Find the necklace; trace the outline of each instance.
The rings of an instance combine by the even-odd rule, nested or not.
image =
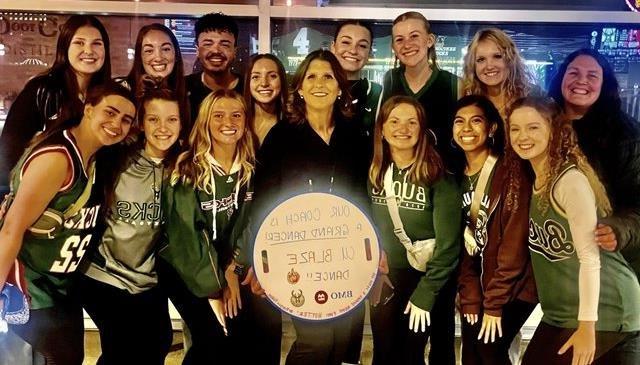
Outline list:
[[[474,188],[479,178],[480,173],[476,173],[476,174],[468,176],[466,176],[467,178],[468,183],[470,187],[470,188]]]

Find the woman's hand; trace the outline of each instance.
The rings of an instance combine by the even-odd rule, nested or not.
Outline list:
[[[261,286],[258,280],[257,281],[257,276],[255,275],[253,267],[250,267],[245,278],[242,282],[241,285],[250,285],[251,290],[253,294],[258,295],[264,298],[266,297],[265,291]]]
[[[224,332],[225,336],[229,335],[228,334],[228,333],[226,325],[225,312],[225,305],[223,300],[221,299],[209,299],[209,303],[216,317]]]
[[[239,311],[242,307],[238,276],[235,271],[236,265],[235,261],[231,261],[233,262],[226,268],[224,275],[227,282],[227,287],[223,288],[223,293],[224,303],[226,311],[226,315],[231,318],[237,316]]]
[[[478,314],[467,313],[463,314],[463,315],[468,324],[473,325],[475,325],[478,321]]]
[[[387,274],[378,274],[369,295],[369,299],[372,306],[376,306],[380,303],[381,297],[383,301],[383,305],[386,304],[393,296],[394,292],[393,290],[394,288]],[[385,290],[385,286],[389,288],[388,290]],[[383,299],[382,297],[384,292],[385,294]]]
[[[617,246],[617,241],[615,232],[610,225],[602,224],[603,223],[598,223],[595,232],[595,238],[597,243],[603,250],[612,252],[616,250]]]
[[[410,302],[408,302],[407,306],[403,314],[409,314],[409,329],[417,333],[420,327],[421,332],[426,332],[426,326],[430,326],[430,313],[416,306]]]
[[[489,315],[484,312],[481,328],[477,339],[481,340],[484,334],[484,344],[495,342],[497,332],[498,337],[502,337],[501,317],[497,317]]]
[[[596,348],[595,339],[595,322],[580,321],[577,329],[564,345],[560,349],[557,354],[562,355],[570,348],[573,347],[573,352],[572,365],[587,365],[593,363]]]

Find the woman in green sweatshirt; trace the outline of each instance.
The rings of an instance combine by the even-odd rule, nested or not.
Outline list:
[[[444,171],[442,162],[434,147],[434,143],[428,130],[424,109],[415,99],[405,96],[393,96],[382,106],[374,131],[374,154],[369,173],[369,194],[371,199],[373,219],[378,229],[388,264],[388,277],[382,273],[377,284],[388,285],[393,289],[393,294],[383,295],[382,303],[372,303],[371,319],[374,345],[373,364],[424,364],[424,349],[431,333],[430,319],[449,309],[439,301],[438,293],[454,273],[460,252],[461,222],[461,192],[453,178]],[[406,247],[413,249],[422,244],[433,249],[433,255],[426,265],[426,270],[415,263]],[[401,225],[406,236],[397,233]],[[397,203],[389,205],[392,199]]]

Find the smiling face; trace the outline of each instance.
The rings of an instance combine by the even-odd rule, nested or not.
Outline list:
[[[469,105],[458,110],[453,123],[453,137],[456,144],[466,153],[477,153],[489,150],[488,142],[489,134],[494,131],[497,125],[490,126],[482,109],[475,105]]]
[[[103,66],[105,59],[105,51],[104,42],[98,29],[90,26],[83,26],[78,29],[72,38],[67,53],[69,62],[75,73],[87,76],[91,75],[99,71]]]
[[[577,114],[584,115],[589,108],[598,100],[601,92],[603,81],[603,72],[602,68],[593,57],[586,55],[580,55],[573,60],[568,66],[563,78],[561,88],[566,108],[573,110]]]
[[[145,113],[142,126],[145,136],[145,151],[150,157],[161,158],[165,157],[167,152],[178,139],[181,127],[179,108],[178,102],[160,99],[153,99],[146,102],[144,106]]]
[[[335,55],[343,69],[348,73],[358,72],[366,65],[371,49],[371,35],[365,27],[359,25],[349,24],[341,28],[335,40],[331,45],[331,52]]]
[[[235,38],[232,33],[224,31],[207,31],[201,33],[197,40],[197,48],[198,58],[206,72],[214,74],[227,72],[231,64],[235,58],[236,47],[235,46]]]
[[[316,59],[311,61],[305,74],[300,88],[297,92],[301,95],[305,102],[307,108],[320,109],[332,108],[338,96],[341,92],[336,78],[330,63],[327,61]]]
[[[255,101],[264,104],[270,104],[274,102],[280,94],[282,81],[280,78],[277,65],[273,60],[266,58],[262,58],[257,61],[254,64],[250,74],[250,91],[252,96]]]
[[[157,30],[151,30],[143,37],[141,50],[142,64],[146,74],[156,77],[165,78],[170,75],[174,68],[175,64],[175,49],[168,35],[161,31]]]
[[[551,133],[551,127],[549,121],[542,116],[536,109],[526,106],[514,110],[509,117],[509,136],[511,144],[515,152],[523,159],[528,160],[533,164],[538,164],[547,159],[549,144]]]
[[[104,97],[97,105],[86,105],[84,111],[82,123],[88,122],[93,135],[101,145],[106,146],[112,145],[120,142],[126,137],[133,122],[135,113],[135,106],[130,100],[118,95],[109,95]]]
[[[506,63],[506,59],[503,51],[492,40],[483,40],[478,43],[475,53],[475,73],[478,79],[487,87],[501,87],[503,83],[508,77],[508,71]]]
[[[396,106],[389,114],[388,118],[384,122],[382,126],[382,135],[384,139],[388,144],[392,155],[397,152],[410,150],[414,152],[421,132],[420,123],[416,109],[411,104],[401,103]]]
[[[434,46],[435,40],[433,34],[427,33],[424,23],[417,19],[408,18],[393,25],[392,30],[392,47],[395,54],[401,63],[408,67],[414,67],[428,61],[427,57],[428,53],[428,49]]]
[[[211,118],[209,128],[213,143],[218,144],[222,146],[234,148],[243,136],[245,132],[246,113],[241,102],[232,98],[222,97],[215,101],[212,107],[210,118]]]

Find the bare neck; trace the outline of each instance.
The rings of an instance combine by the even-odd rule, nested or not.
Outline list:
[[[270,104],[266,105],[270,110],[264,109],[264,104],[256,103],[254,110],[254,131],[259,139],[260,144],[262,144],[266,136],[269,131],[277,122],[277,117],[275,114],[275,103]]]
[[[232,167],[235,160],[236,145],[224,145],[216,143],[213,145],[212,154],[216,161],[221,164],[222,168],[226,173],[230,173]]]
[[[407,83],[413,92],[419,91],[427,82],[431,76],[433,72],[429,64],[427,56],[426,58],[415,66],[411,67],[406,66],[404,73]]]
[[[229,68],[227,71],[219,73],[213,73],[203,72],[203,76],[202,80],[207,87],[212,90],[225,89],[232,89],[237,85],[238,79],[231,72]]]
[[[479,172],[482,168],[486,160],[489,155],[489,149],[487,148],[480,151],[475,151],[465,152],[466,164],[465,175],[471,176]]]
[[[414,162],[415,158],[415,149],[396,149],[392,147],[390,150],[392,159],[395,165],[400,169],[405,168],[409,166]]]
[[[88,128],[86,123],[81,122],[80,124],[70,129],[70,133],[74,136],[75,142],[78,147],[84,166],[87,166],[89,162],[97,151],[103,146],[97,139],[93,137],[92,131]]]
[[[335,126],[333,118],[333,108],[317,109],[312,109],[307,106],[306,112],[306,116],[307,120],[314,131],[315,131],[328,145]]]

